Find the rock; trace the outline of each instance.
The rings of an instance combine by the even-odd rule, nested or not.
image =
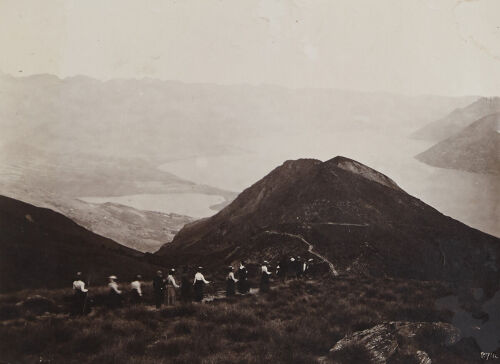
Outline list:
[[[59,309],[56,303],[52,300],[42,296],[38,295],[30,296],[23,301],[17,302],[16,306],[21,308],[34,314],[42,314],[46,312],[55,313],[53,312],[58,312]]]
[[[455,344],[460,340],[461,336],[460,330],[450,324],[438,322],[434,323],[422,322],[390,322],[377,325],[369,329],[357,332],[346,336],[335,344],[329,355],[332,359],[337,360],[340,352],[350,350],[354,347],[365,350],[370,353],[372,364],[384,364],[399,350],[403,351],[406,356],[410,355],[414,358],[416,363],[423,364],[432,364],[431,359],[427,353],[427,350],[440,346],[450,346]]]
[[[432,362],[429,356],[426,352],[420,350],[416,352],[416,356],[420,363],[421,364],[431,364]]]

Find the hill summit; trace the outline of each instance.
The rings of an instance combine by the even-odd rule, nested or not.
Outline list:
[[[462,170],[478,173],[500,174],[500,159],[499,155],[500,145],[500,113],[496,113],[480,119],[468,126],[456,135],[442,141],[416,156],[417,159],[430,165],[438,167]]]
[[[466,281],[483,286],[493,284],[498,281],[500,249],[499,239],[471,228],[441,213],[405,192],[387,176],[354,160],[339,156],[324,162],[312,158],[287,161],[240,194],[231,204],[212,217],[188,224],[177,234],[172,243],[164,245],[156,254],[170,264],[202,264],[206,266],[220,267],[241,259],[257,263],[265,259],[275,261],[289,254],[316,257],[332,265],[336,272],[432,280]]]

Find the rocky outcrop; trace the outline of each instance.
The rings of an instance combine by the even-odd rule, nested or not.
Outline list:
[[[460,330],[450,324],[438,322],[433,323],[423,322],[390,322],[377,325],[369,329],[357,332],[346,336],[335,344],[329,354],[329,359],[336,363],[347,363],[350,359],[346,356],[345,352],[352,352],[353,346],[359,351],[365,351],[370,358],[370,362],[374,364],[382,364],[386,363],[397,356],[400,357],[411,358],[411,362],[415,362],[421,364],[431,364],[432,361],[427,351],[432,347],[441,346],[450,346],[456,344],[460,339],[461,335]]]
[[[25,311],[28,311],[34,314],[41,314],[46,312],[51,313],[59,312],[60,309],[54,301],[48,298],[44,297],[40,295],[33,295],[20,302],[16,303],[16,307]]]

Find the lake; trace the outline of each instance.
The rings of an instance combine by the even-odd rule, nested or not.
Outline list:
[[[500,227],[497,223],[499,201],[498,194],[500,185],[498,176],[483,175],[461,171],[431,167],[416,160],[414,156],[430,147],[433,143],[416,140],[382,130],[380,132],[368,131],[325,133],[284,134],[279,136],[266,135],[259,138],[250,139],[238,146],[247,153],[213,156],[201,156],[169,162],[158,168],[197,183],[201,183],[233,191],[241,191],[257,181],[288,159],[311,158],[326,160],[340,155],[357,160],[387,175],[407,192],[429,204],[443,213],[479,229],[500,236]]]

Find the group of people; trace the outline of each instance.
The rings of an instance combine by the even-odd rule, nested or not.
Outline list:
[[[286,281],[289,278],[294,279],[298,279],[310,276],[313,274],[314,260],[311,258],[307,260],[302,260],[300,256],[295,257],[291,257],[288,259],[284,259],[279,262],[276,268],[276,276],[280,278],[282,281]]]
[[[183,303],[191,302],[192,298],[197,302],[202,302],[204,297],[204,287],[211,283],[204,278],[202,267],[197,267],[193,282],[187,276],[185,271],[182,276],[180,284],[175,279],[175,269],[171,268],[165,278],[162,270],[158,270],[152,282],[155,308],[160,309],[165,302],[168,306],[176,304],[177,291],[180,290],[180,298]],[[226,296],[231,297],[237,293],[246,294],[250,292],[250,284],[248,278],[248,270],[245,262],[241,261],[236,272],[232,266],[227,267],[226,284]],[[289,277],[297,279],[309,275],[313,263],[312,259],[303,262],[299,257],[292,257],[288,259],[283,259],[276,267],[276,276],[285,282]],[[78,272],[73,283],[74,299],[74,314],[84,314],[89,312],[88,289],[82,279],[82,273]],[[126,294],[119,286],[115,275],[110,275],[108,279],[108,295],[106,305],[113,308],[122,306],[125,300]],[[129,299],[132,304],[142,303],[144,294],[142,289],[143,283],[142,276],[138,275],[130,284],[130,289],[128,293]],[[270,288],[270,281],[271,275],[269,262],[265,261],[260,266],[260,292],[268,292]]]

